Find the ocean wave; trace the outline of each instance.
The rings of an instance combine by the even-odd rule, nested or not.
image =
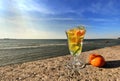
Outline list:
[[[41,47],[54,46],[63,46],[68,44],[40,44],[42,45],[32,46],[34,45],[30,46],[21,46],[17,47],[19,46],[9,47],[0,48],[0,50],[5,49],[18,49],[31,48],[37,48]]]

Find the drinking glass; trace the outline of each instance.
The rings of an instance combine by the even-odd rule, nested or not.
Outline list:
[[[81,54],[82,50],[84,36],[86,32],[85,27],[83,26],[77,26],[77,27],[67,30],[66,32],[68,43],[69,50],[71,55],[72,55],[72,59],[70,61],[67,65],[68,67],[72,69],[76,69],[77,70],[85,67],[85,63],[79,58]]]

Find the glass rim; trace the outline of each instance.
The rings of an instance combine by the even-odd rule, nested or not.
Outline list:
[[[86,31],[86,27],[83,25],[80,25],[76,26],[72,28],[65,30],[66,34],[69,30],[75,29],[76,28],[81,29]]]

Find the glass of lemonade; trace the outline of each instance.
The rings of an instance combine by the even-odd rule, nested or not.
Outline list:
[[[77,27],[67,30],[66,32],[68,43],[69,50],[71,55],[72,55],[73,58],[71,60],[67,65],[69,68],[76,69],[80,69],[85,67],[84,61],[83,63],[80,58],[79,58],[82,51],[82,48],[84,36],[86,32],[85,27],[83,26],[77,26]]]

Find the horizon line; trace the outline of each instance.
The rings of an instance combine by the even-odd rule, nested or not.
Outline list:
[[[37,39],[35,40],[39,39],[42,39],[42,38],[0,38],[1,39],[6,40],[19,39]],[[119,39],[120,37],[116,38],[83,38],[86,39]],[[59,40],[59,38],[48,38],[49,39],[54,39]],[[60,40],[63,40],[68,38],[60,38]],[[44,38],[43,39],[46,39],[47,41],[47,38]]]

